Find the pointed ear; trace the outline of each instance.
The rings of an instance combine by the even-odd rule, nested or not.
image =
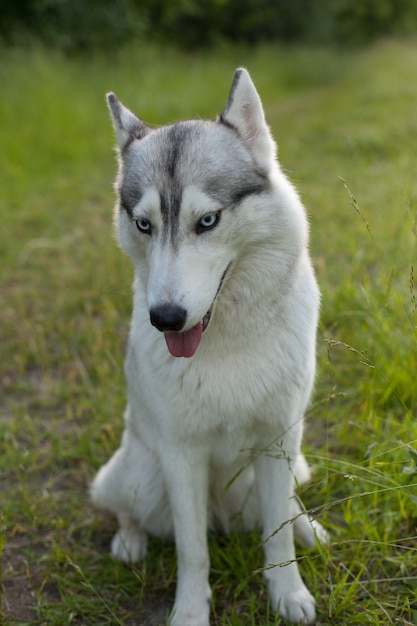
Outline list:
[[[253,153],[259,164],[269,170],[276,154],[276,147],[265,120],[262,104],[259,96],[247,70],[242,68],[236,70],[226,106],[219,118],[219,122],[231,126],[236,129],[242,139]]]
[[[109,93],[107,96],[107,100],[113,123],[119,148],[121,152],[132,139],[142,139],[150,130],[146,125],[121,103],[114,93]]]

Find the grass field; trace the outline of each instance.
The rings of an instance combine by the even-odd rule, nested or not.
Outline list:
[[[306,505],[316,511],[332,536],[332,544],[314,552],[299,552],[301,572],[318,601],[318,625],[417,624],[417,108],[417,42],[384,42],[368,50],[344,52],[266,47],[257,50],[227,49],[189,56],[174,52],[132,48],[110,58],[106,56],[69,60],[43,50],[2,51],[0,59],[0,351],[0,553],[2,557],[0,625],[165,624],[175,589],[175,557],[172,545],[152,540],[146,563],[130,568],[112,561],[107,550],[116,522],[90,507],[87,487],[97,468],[118,447],[125,396],[122,365],[131,305],[131,268],[114,244],[111,225],[112,183],[115,168],[112,131],[104,103],[104,92],[113,90],[146,121],[157,124],[185,117],[213,117],[223,108],[235,66],[247,65],[264,100],[267,117],[279,145],[280,162],[298,187],[311,217],[311,249],[323,297],[318,347],[319,369],[315,397],[307,418],[305,449],[315,477],[302,493]],[[258,535],[210,538],[213,626],[280,624],[269,611],[259,568],[263,565]]]

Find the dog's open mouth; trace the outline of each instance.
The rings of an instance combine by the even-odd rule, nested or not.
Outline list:
[[[188,358],[192,357],[195,353],[201,340],[202,334],[207,327],[209,323],[211,315],[212,307],[205,315],[202,320],[189,330],[181,332],[174,332],[170,331],[164,333],[166,344],[171,355],[177,357],[184,357]]]
[[[205,331],[209,324],[216,300],[225,278],[227,272],[230,266],[228,266],[222,276],[214,299],[210,308],[201,320],[195,326],[188,330],[180,332],[169,331],[164,333],[165,340],[169,351],[172,356],[190,358],[195,354],[201,340],[203,332]]]

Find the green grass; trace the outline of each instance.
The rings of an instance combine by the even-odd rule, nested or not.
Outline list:
[[[316,474],[302,494],[307,507],[316,508],[332,535],[332,544],[314,552],[299,552],[301,572],[318,600],[318,624],[417,624],[417,333],[417,195],[416,158],[417,46],[414,41],[383,43],[368,50],[339,54],[331,51],[266,47],[254,50],[224,48],[211,53],[186,56],[176,52],[130,48],[109,59],[104,56],[68,60],[46,50],[2,51],[0,69],[0,219],[0,385],[0,535],[2,606],[0,624],[165,624],[175,589],[175,557],[172,545],[152,540],[146,562],[132,569],[112,561],[107,551],[116,522],[92,509],[88,499],[88,481],[119,444],[125,396],[122,363],[131,305],[131,269],[114,244],[111,225],[112,181],[115,170],[112,133],[103,94],[111,89],[148,122],[158,124],[180,118],[213,116],[223,108],[235,66],[248,66],[264,100],[268,120],[279,144],[280,161],[300,190],[311,219],[311,248],[323,296],[318,348],[319,368],[314,402],[307,417],[305,449]],[[263,562],[257,534],[210,539],[213,625],[220,626],[280,624],[270,611],[259,571]]]

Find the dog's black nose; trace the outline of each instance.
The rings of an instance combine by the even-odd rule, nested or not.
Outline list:
[[[150,310],[150,318],[151,324],[161,331],[180,331],[184,326],[187,314],[187,311],[181,307],[175,304],[165,304],[155,307]]]

